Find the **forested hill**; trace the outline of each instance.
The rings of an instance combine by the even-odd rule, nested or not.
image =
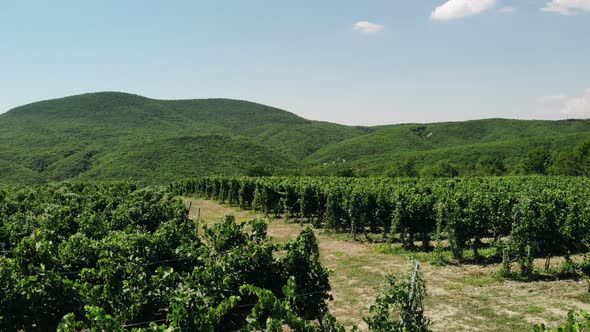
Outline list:
[[[44,101],[18,107],[0,115],[0,182],[5,183],[37,183],[75,178],[105,180],[130,178],[150,182],[164,182],[189,176],[222,174],[226,175],[256,173],[295,174],[337,174],[382,175],[401,163],[405,163],[426,174],[438,167],[452,165],[459,173],[496,172],[499,166],[505,174],[520,172],[523,160],[536,149],[556,160],[590,138],[590,120],[552,121],[526,121],[495,119],[448,123],[395,125],[372,127],[354,127],[308,120],[286,111],[250,102],[224,99],[182,100],[155,100],[136,95],[114,92],[100,92]]]

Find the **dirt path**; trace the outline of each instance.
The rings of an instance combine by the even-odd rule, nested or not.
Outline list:
[[[427,285],[428,295],[426,305],[426,314],[432,321],[431,327],[435,331],[530,331],[533,323],[539,322],[554,323],[563,320],[569,309],[590,310],[590,295],[588,295],[586,282],[580,281],[521,282],[498,280],[494,274],[501,268],[497,265],[480,266],[472,265],[438,267],[422,262],[422,269]],[[385,274],[392,273],[398,275],[404,272],[408,265],[408,261],[404,256],[378,253],[373,245],[342,240],[319,229],[317,234],[323,264],[333,271],[330,278],[334,300],[330,304],[331,312],[346,326],[359,325],[364,328],[362,317],[368,315],[369,308],[382,286]],[[190,217],[196,217],[200,208],[200,217],[210,222],[219,221],[225,214],[233,214],[238,221],[245,221],[261,216],[255,213],[221,205],[207,200],[191,199],[192,203]],[[279,241],[287,241],[296,237],[303,228],[298,224],[285,223],[282,219],[274,219],[269,223],[269,235]]]

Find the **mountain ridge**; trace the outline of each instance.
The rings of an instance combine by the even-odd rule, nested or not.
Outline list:
[[[525,151],[544,146],[557,155],[590,137],[590,120],[516,120],[500,118],[432,123],[397,124],[373,126],[350,126],[306,119],[287,111],[253,102],[224,98],[160,100],[122,92],[96,92],[51,99],[22,105],[0,115],[0,173],[0,183],[34,183],[72,179],[102,180],[133,179],[161,183],[188,176],[224,174],[229,175],[247,174],[252,168],[282,173],[337,174],[347,168],[364,175],[382,175],[391,164],[401,159],[415,159],[419,168],[428,167],[441,160],[448,160],[466,169],[480,160],[492,156],[503,160],[512,173],[516,172]],[[455,151],[446,155],[440,151]]]

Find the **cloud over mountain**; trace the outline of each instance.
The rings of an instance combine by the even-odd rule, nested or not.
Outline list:
[[[447,21],[480,14],[490,9],[495,6],[497,0],[450,0],[445,3],[437,7],[431,14],[431,19],[438,21]]]
[[[539,104],[547,110],[572,118],[586,118],[590,117],[590,88],[586,88],[583,92],[581,96],[568,96],[562,93],[555,95],[544,96],[538,99]]]

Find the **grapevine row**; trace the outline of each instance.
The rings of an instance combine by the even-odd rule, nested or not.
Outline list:
[[[259,220],[251,221],[248,226],[236,223],[232,216],[227,216],[221,222],[209,227],[189,219],[187,208],[183,202],[161,188],[139,188],[133,183],[87,184],[57,184],[37,187],[0,189],[0,331],[168,331],[273,330],[268,327],[287,325],[298,331],[317,331],[312,321],[323,320],[332,321],[327,311],[330,288],[327,271],[319,263],[319,250],[311,228],[306,229],[295,240],[283,245],[271,244],[266,235],[266,222]]]
[[[455,258],[461,258],[465,249],[471,248],[477,254],[484,240],[509,246],[510,253],[524,262],[535,257],[547,257],[553,255],[568,255],[586,250],[590,234],[590,179],[585,177],[501,177],[438,179],[420,179],[309,177],[208,177],[179,181],[170,185],[170,190],[179,195],[198,195],[247,209],[253,209],[274,216],[284,215],[287,219],[308,222],[333,231],[353,234],[380,233],[392,241],[401,241],[405,248],[431,249],[432,239],[446,239]]]

